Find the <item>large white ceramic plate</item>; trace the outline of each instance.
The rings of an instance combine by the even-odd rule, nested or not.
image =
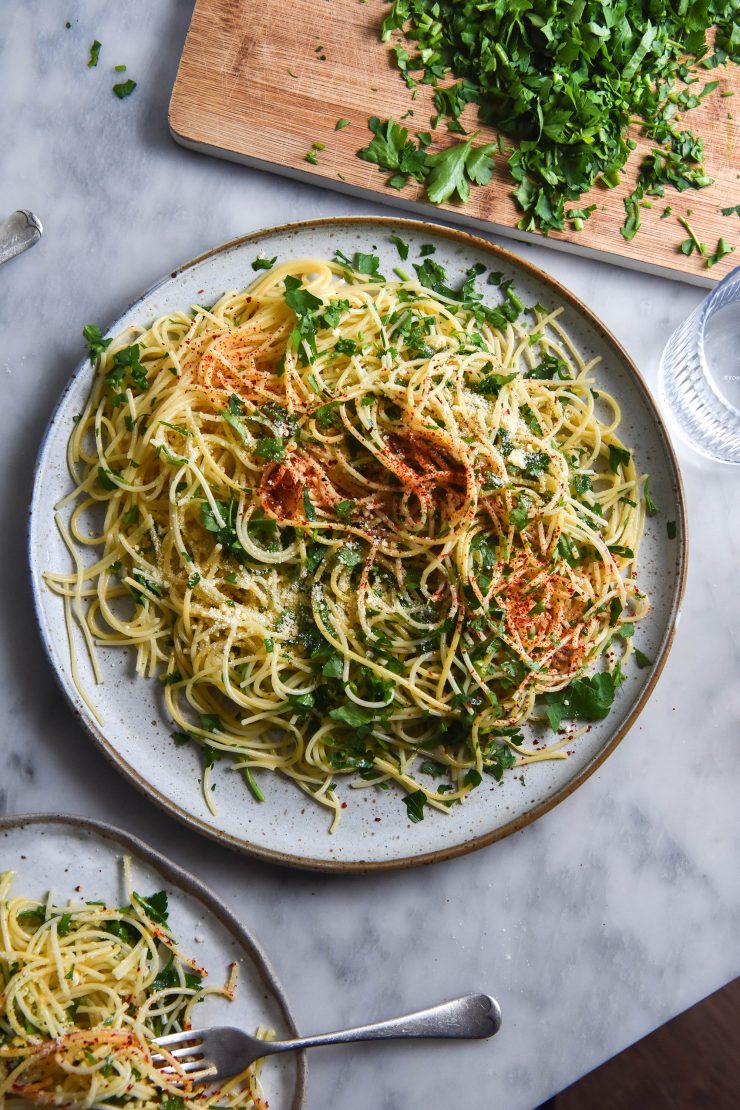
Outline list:
[[[338,247],[351,256],[355,250],[378,253],[385,273],[401,261],[388,235],[398,232],[411,247],[408,270],[423,243],[432,243],[452,282],[460,282],[469,267],[478,262],[513,278],[524,302],[565,309],[560,318],[585,355],[601,357],[597,378],[617,398],[623,411],[622,439],[635,450],[638,470],[650,472],[652,493],[664,512],[649,519],[639,567],[640,581],[652,598],[652,612],[640,625],[636,643],[655,663],[649,670],[632,668],[610,715],[579,739],[569,760],[535,764],[519,775],[476,789],[464,806],[455,807],[446,815],[430,811],[423,822],[411,825],[397,791],[353,790],[344,782],[339,788],[347,805],[338,831],[330,836],[326,811],[312,803],[288,780],[262,776],[266,800],[256,804],[238,776],[222,761],[216,768],[217,815],[212,817],[201,795],[198,752],[176,746],[170,738],[170,725],[162,711],[158,683],[135,679],[131,661],[118,649],[102,655],[104,683],[96,687],[81,642],[78,646],[81,678],[101,715],[103,726],[96,725],[72,683],[61,601],[44,588],[42,570],[69,567],[69,557],[53,527],[53,505],[71,489],[64,454],[74,415],[82,409],[94,375],[88,361],[80,364],[59,403],[42,445],[34,485],[29,541],[33,588],[41,631],[53,666],[65,694],[97,744],[131,780],[167,810],[206,833],[250,853],[281,862],[328,870],[366,870],[404,866],[445,858],[488,843],[520,828],[567,795],[599,765],[631,726],[654,685],[671,642],[685,575],[685,525],[680,480],[675,459],[659,414],[633,363],[597,319],[565,289],[517,256],[465,233],[412,221],[371,218],[343,218],[292,225],[245,236],[187,264],[144,294],[109,330],[110,334],[197,302],[210,303],[226,289],[244,288],[255,276],[250,263],[259,253],[281,258],[330,257]],[[665,521],[676,520],[676,538],[668,538]],[[496,288],[483,285],[486,295],[495,304]]]
[[[221,902],[198,881],[132,836],[106,825],[81,818],[34,814],[0,821],[0,870],[16,872],[12,893],[42,900],[50,890],[59,901],[86,899],[105,901],[113,906],[126,904],[122,860],[127,855],[131,861],[134,888],[146,895],[165,888],[169,897],[169,924],[183,951],[192,954],[209,972],[209,981],[215,984],[226,981],[230,963],[238,963],[238,983],[234,1002],[210,996],[199,1007],[198,1021],[202,1026],[224,1024],[239,1026],[250,1033],[260,1025],[271,1026],[280,1039],[298,1035],[282,991],[258,943]],[[267,1058],[261,1079],[271,1110],[299,1110],[304,1106],[306,1065],[303,1054],[290,1053]]]

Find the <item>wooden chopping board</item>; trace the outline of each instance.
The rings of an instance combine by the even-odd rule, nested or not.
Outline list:
[[[414,113],[403,121],[410,133],[428,129],[434,111],[430,86],[419,86],[415,101],[394,66],[387,46],[379,41],[378,28],[389,6],[382,0],[197,0],[170,104],[169,121],[173,137],[185,146],[344,192],[386,202],[431,219],[444,218],[482,231],[503,234],[709,287],[740,263],[740,216],[722,216],[720,209],[740,204],[740,67],[730,65],[701,73],[702,81],[719,80],[721,86],[685,117],[684,125],[705,139],[705,171],[716,181],[712,187],[680,193],[667,188],[665,198],[652,198],[654,207],[642,209],[642,228],[629,243],[618,232],[625,215],[622,199],[633,187],[642,151],[651,148],[635,134],[638,143],[621,186],[611,190],[596,186],[573,207],[598,204],[583,230],[550,233],[547,237],[517,230],[520,215],[510,195],[513,185],[503,156],[497,158],[494,179],[487,187],[473,187],[469,204],[433,205],[418,199],[421,189],[413,184],[399,192],[386,186],[387,173],[355,156],[369,141],[368,116],[400,120],[410,109]],[[709,269],[698,254],[686,258],[678,248],[688,234],[675,217],[688,214],[697,236],[713,251],[720,236],[739,249]],[[469,131],[476,128],[475,105],[470,105],[461,119]],[[443,124],[433,136],[442,147],[451,141]],[[305,161],[313,143],[325,144],[316,154],[317,166]],[[497,133],[484,127],[478,141],[491,141]],[[350,120],[347,128],[334,130],[338,119]],[[673,209],[670,218],[660,218],[667,204]]]

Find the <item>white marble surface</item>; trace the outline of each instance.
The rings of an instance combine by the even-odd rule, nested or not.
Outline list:
[[[258,227],[313,216],[386,210],[183,151],[167,135],[166,108],[191,10],[184,0],[130,0],[123,4],[15,0],[2,6],[0,213],[31,207],[46,225],[42,243],[0,272],[0,381],[3,391],[0,476],[2,565],[0,686],[5,725],[0,742],[0,814],[55,810],[90,814],[136,832],[203,878],[247,919],[267,948],[305,1032],[388,1014],[478,987],[496,993],[505,1024],[494,1042],[472,1045],[392,1046],[315,1052],[309,1062],[309,1108],[419,1110],[444,1103],[461,1110],[530,1108],[740,972],[740,680],[740,471],[710,465],[677,443],[688,499],[691,556],[687,593],[677,639],[661,681],[639,723],[594,778],[539,823],[480,853],[428,869],[368,878],[317,877],[260,866],[198,837],[163,815],[118,776],[81,732],[55,687],[32,617],[23,539],[35,451],[56,397],[80,356],[82,323],[111,321],[140,291],[174,265],[221,241]],[[698,290],[536,248],[516,247],[581,295],[625,344],[653,385],[664,339],[702,297]],[[131,98],[120,103],[111,94],[112,66],[121,61],[140,84]],[[92,38],[103,41],[100,67],[85,67]]]

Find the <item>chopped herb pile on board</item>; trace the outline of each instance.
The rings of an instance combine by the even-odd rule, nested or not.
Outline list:
[[[638,121],[655,146],[641,166],[635,192],[625,200],[626,214],[622,235],[631,239],[640,226],[640,200],[646,196],[663,196],[667,184],[681,190],[712,184],[702,167],[703,140],[682,128],[681,115],[717,88],[717,81],[696,79],[696,62],[709,72],[728,61],[740,61],[740,3],[736,0],[486,0],[394,0],[381,30],[384,41],[392,40],[397,65],[410,89],[421,83],[434,86],[435,120],[446,119],[449,131],[467,134],[459,119],[466,104],[476,102],[481,123],[490,124],[517,143],[507,160],[516,185],[514,197],[523,214],[519,227],[526,230],[564,229],[567,214],[564,205],[581,197],[597,182],[613,188],[636,143],[628,136],[629,123]],[[413,172],[414,152],[401,146],[400,172],[431,184],[427,174]],[[714,48],[707,45],[707,31],[716,26]],[[398,172],[390,183],[402,187]]]

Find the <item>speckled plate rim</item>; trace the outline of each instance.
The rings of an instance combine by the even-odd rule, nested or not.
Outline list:
[[[279,1006],[286,1028],[292,1037],[298,1037],[299,1033],[283,989],[267,956],[258,941],[216,894],[196,877],[132,834],[107,823],[83,816],[45,812],[15,815],[11,817],[0,818],[0,833],[28,826],[45,826],[62,825],[83,831],[113,842],[161,874],[163,878],[201,903],[206,911],[223,925],[254,964],[264,988],[270,992]],[[305,1051],[296,1053],[296,1087],[289,1110],[303,1110],[306,1106],[307,1061]]]
[[[658,432],[668,466],[676,501],[677,572],[670,606],[670,615],[649,680],[628,715],[593,759],[564,786],[520,816],[495,829],[441,849],[388,860],[356,861],[318,859],[258,846],[223,831],[187,811],[144,779],[113,746],[93,721],[81,716],[64,683],[44,634],[40,588],[33,571],[31,524],[34,512],[29,513],[27,536],[28,558],[35,617],[45,651],[58,684],[75,715],[101,751],[143,795],[184,824],[251,857],[306,870],[350,874],[362,874],[410,868],[451,859],[488,846],[528,826],[571,795],[602,765],[637,721],[662,672],[674,639],[686,584],[688,548],[685,496],[679,467],[667,428],[634,360],[594,312],[561,283],[528,260],[484,238],[447,226],[420,220],[377,216],[339,216],[292,222],[263,229],[233,239],[199,255],[169,272],[128,305],[119,320],[161,287],[202,262],[246,244],[257,244],[266,237],[312,229],[330,229],[344,226],[380,228],[395,231],[424,232],[446,238],[453,243],[488,254],[540,281],[585,319],[611,348],[631,375]],[[41,442],[35,466],[31,505],[33,509],[47,441],[73,382],[88,366],[85,358],[77,365],[53,410]],[[115,332],[117,321],[105,330]]]

